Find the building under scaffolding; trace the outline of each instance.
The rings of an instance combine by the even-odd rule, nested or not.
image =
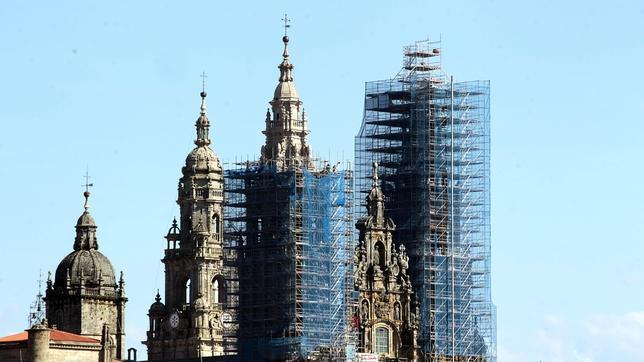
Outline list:
[[[372,161],[379,164],[388,213],[397,225],[397,240],[405,244],[410,257],[410,271],[421,308],[420,344],[429,361],[496,361],[496,331],[495,308],[491,299],[490,270],[489,137],[489,81],[456,82],[445,77],[441,69],[440,43],[427,40],[405,48],[403,70],[392,79],[366,83],[364,119],[356,141],[356,214],[365,215],[364,198],[371,187]]]
[[[228,288],[230,301],[236,303],[233,323],[238,324],[237,347],[240,359],[244,361],[322,360],[332,357],[336,360],[343,360],[353,343],[350,327],[353,290],[353,177],[349,165],[341,169],[339,165],[320,164],[313,159],[308,140],[308,121],[292,77],[293,66],[288,53],[289,36],[283,36],[283,60],[279,66],[280,76],[266,115],[264,134],[267,138],[258,161],[233,164],[225,170],[225,186],[224,228],[229,267],[237,272],[237,279],[231,282],[237,288]]]
[[[239,353],[242,360],[291,360],[329,356],[343,359],[348,342],[349,300],[352,288],[353,211],[352,176],[350,171],[340,171],[327,167],[318,172],[305,169],[278,171],[273,167],[249,162],[244,168],[226,170],[226,203],[225,214],[227,239],[236,241],[230,244],[235,246],[240,287],[238,291]]]

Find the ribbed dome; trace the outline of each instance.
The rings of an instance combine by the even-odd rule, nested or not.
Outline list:
[[[298,94],[294,82],[290,81],[285,82],[279,82],[275,90],[274,95],[274,99],[298,99]]]
[[[70,282],[71,285],[80,285],[81,272],[85,282],[85,285],[94,286],[99,284],[99,276],[102,277],[102,286],[116,286],[116,282],[114,270],[112,265],[108,258],[98,251],[94,249],[88,250],[77,250],[67,255],[59,264],[56,270],[55,277],[55,284],[58,286],[66,286],[67,270],[69,270]]]
[[[217,156],[213,150],[208,147],[204,146],[199,146],[192,150],[188,155],[186,159],[186,166],[189,170],[195,167],[199,169],[206,169],[208,165],[211,168],[221,169],[221,165],[219,160]]]

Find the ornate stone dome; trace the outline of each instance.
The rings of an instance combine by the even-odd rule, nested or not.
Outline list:
[[[190,170],[194,168],[201,169],[205,169],[209,167],[211,169],[221,169],[221,165],[219,159],[213,150],[206,146],[199,146],[194,149],[190,152],[186,158],[186,168]]]
[[[82,277],[84,287],[95,287],[99,285],[105,286],[116,287],[116,282],[114,270],[112,265],[108,258],[98,251],[98,243],[96,235],[96,231],[97,227],[93,218],[89,212],[89,198],[90,194],[88,190],[84,193],[85,201],[84,211],[78,219],[75,227],[76,231],[76,235],[74,243],[74,251],[64,257],[57,267],[55,275],[55,284],[57,288],[66,287],[69,277],[69,286],[80,286]]]
[[[80,285],[81,274],[83,278],[85,286],[97,286],[99,283],[99,278],[102,278],[101,285],[116,287],[115,273],[112,265],[108,258],[94,248],[87,250],[76,250],[67,255],[59,264],[56,270],[55,277],[55,284],[58,286],[65,286],[69,270],[70,286]]]
[[[284,82],[279,82],[275,90],[274,95],[274,99],[288,99],[299,100],[297,91],[295,85],[293,81],[288,81]]]

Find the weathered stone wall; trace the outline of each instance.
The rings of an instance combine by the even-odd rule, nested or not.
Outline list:
[[[66,362],[88,362],[99,361],[100,350],[96,349],[96,350],[68,349],[62,346],[59,348],[56,346],[51,346],[48,352],[48,357],[47,361]],[[71,349],[71,346],[66,347]]]
[[[81,307],[80,317],[82,322],[80,334],[91,336],[100,340],[104,324],[108,325],[111,334],[115,333],[117,329],[117,316],[118,318],[117,308],[113,301],[108,301],[97,299],[86,299]]]
[[[58,298],[51,298],[47,300],[47,319],[50,325],[55,325],[57,329],[67,331],[74,333],[81,333],[81,312],[80,302],[79,298],[69,297]]]

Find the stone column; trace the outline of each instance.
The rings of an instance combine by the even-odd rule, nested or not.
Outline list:
[[[46,321],[44,321],[40,324],[34,325],[31,329],[27,330],[28,334],[28,350],[31,358],[30,361],[33,362],[45,362],[49,361],[49,348],[50,330],[46,326]]]

